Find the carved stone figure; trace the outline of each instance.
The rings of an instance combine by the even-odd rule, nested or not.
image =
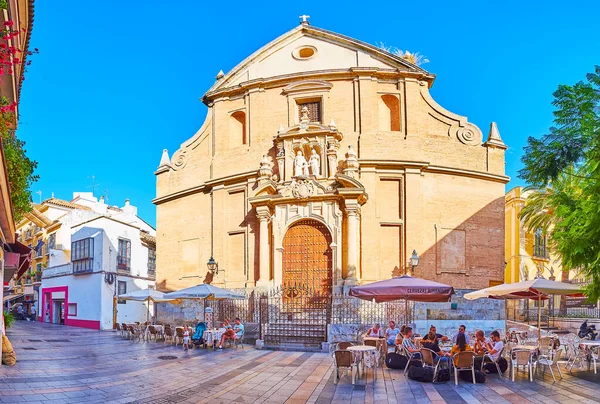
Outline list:
[[[309,161],[310,166],[312,174],[315,176],[319,176],[320,174],[320,157],[313,148],[311,154]]]
[[[294,159],[294,175],[297,176],[308,176],[308,163],[303,155],[302,151],[298,151],[296,156]]]
[[[332,179],[334,178],[337,172],[337,148],[335,143],[333,142],[329,142],[327,152],[328,164],[329,178]]]

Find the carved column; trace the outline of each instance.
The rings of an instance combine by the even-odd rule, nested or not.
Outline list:
[[[270,286],[270,255],[269,230],[270,208],[263,206],[256,208],[257,212],[257,217],[259,220],[259,280],[257,283],[257,287],[266,287]]]
[[[358,237],[360,214],[360,206],[357,201],[349,202],[351,201],[346,201],[347,229],[347,271],[345,281],[345,285],[353,285],[357,283],[357,275],[359,259]]]

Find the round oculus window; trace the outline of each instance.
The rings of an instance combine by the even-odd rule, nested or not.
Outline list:
[[[301,46],[303,47],[296,48],[292,53],[293,57],[300,60],[304,60],[309,59],[315,56],[317,52],[317,49],[313,46]]]

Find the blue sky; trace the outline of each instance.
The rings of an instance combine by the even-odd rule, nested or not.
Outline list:
[[[172,153],[202,125],[207,108],[198,100],[213,83],[218,70],[228,71],[252,52],[298,24],[300,14],[308,14],[313,25],[375,44],[380,43],[424,54],[431,62],[421,66],[438,76],[431,91],[434,98],[448,110],[466,116],[487,134],[490,121],[496,121],[507,146],[507,173],[512,179],[506,189],[523,183],[516,177],[526,137],[543,135],[552,121],[552,93],[560,83],[570,84],[583,79],[600,61],[600,45],[595,27],[600,6],[597,1],[547,2],[507,1],[432,1],[421,4],[403,1],[383,3],[306,1],[287,4],[280,2],[230,2],[131,0],[111,4],[94,0],[37,1],[31,46],[41,49],[28,70],[22,93],[18,136],[27,142],[28,155],[39,162],[40,181],[33,186],[34,199],[50,197],[53,191],[56,197],[70,200],[72,192],[89,190],[92,174],[98,179],[97,196],[108,191],[109,204],[123,206],[126,197],[139,208],[140,216],[154,225],[156,208],[150,203],[155,194],[155,171],[163,148]]]

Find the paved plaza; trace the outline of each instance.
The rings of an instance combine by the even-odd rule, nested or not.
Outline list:
[[[16,350],[18,362],[14,367],[0,367],[0,402],[5,403],[201,403],[388,403],[406,402],[429,403],[563,403],[600,402],[598,383],[591,372],[573,372],[586,376],[588,380],[565,373],[564,380],[553,383],[548,372],[543,380],[540,373],[532,384],[521,371],[516,382],[490,375],[483,386],[462,382],[457,386],[452,383],[428,384],[411,381],[399,370],[379,369],[377,381],[373,384],[370,372],[367,384],[362,380],[354,387],[346,375],[337,385],[333,383],[332,356],[322,353],[256,350],[252,347],[226,349],[219,351],[196,349],[185,352],[179,347],[152,342],[148,343],[123,340],[115,332],[97,331],[39,323],[18,322],[7,332]]]

